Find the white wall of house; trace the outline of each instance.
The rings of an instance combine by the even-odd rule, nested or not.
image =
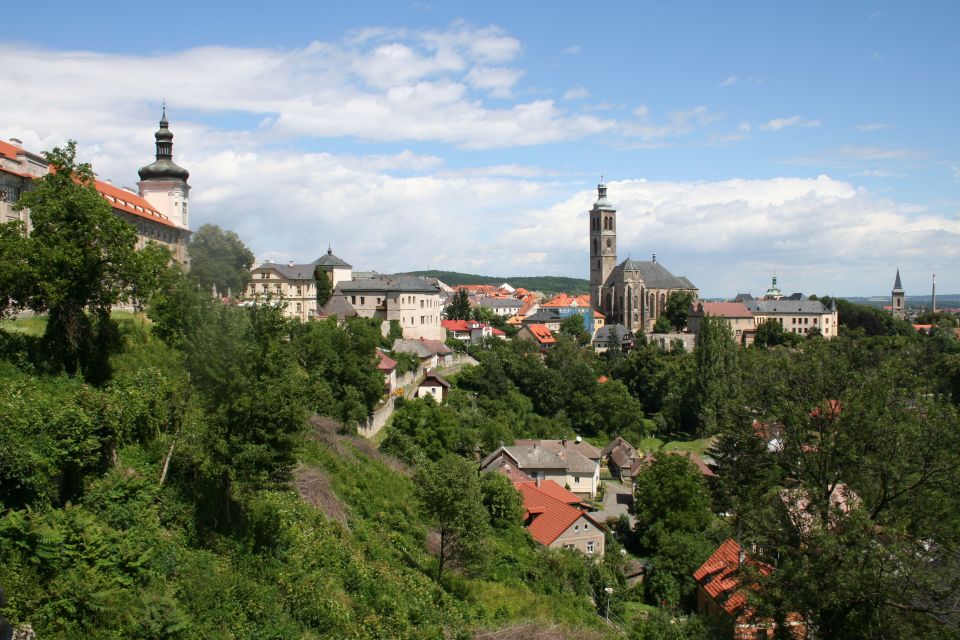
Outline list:
[[[556,549],[568,548],[580,551],[587,555],[602,557],[604,553],[604,532],[585,517],[581,517],[576,521],[549,546]]]

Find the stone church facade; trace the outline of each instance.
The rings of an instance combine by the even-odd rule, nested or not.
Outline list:
[[[607,325],[622,324],[632,332],[651,332],[658,317],[663,313],[669,295],[676,291],[690,291],[693,295],[693,303],[698,302],[698,290],[687,278],[675,276],[657,262],[655,253],[651,261],[637,261],[629,258],[617,264],[616,208],[608,201],[606,184],[602,182],[598,186],[598,199],[589,213],[590,235],[590,297],[593,308],[605,315]]]

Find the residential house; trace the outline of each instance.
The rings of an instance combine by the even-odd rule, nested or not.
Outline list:
[[[399,323],[403,330],[403,338],[410,339],[446,340],[446,332],[441,325],[444,295],[438,287],[424,278],[414,276],[373,274],[363,278],[355,273],[353,279],[338,283],[336,290],[346,296],[360,317],[373,318]]]
[[[599,483],[600,450],[579,439],[573,440],[517,440],[513,446],[501,446],[481,462],[480,470],[497,469],[506,464],[510,464],[536,480],[552,480],[565,487],[578,496],[593,499],[596,495]]]
[[[715,478],[716,474],[706,463],[702,458],[693,452],[681,451],[665,451],[665,455],[679,456],[687,459],[690,463],[694,465],[703,479],[708,480]],[[645,469],[656,460],[657,454],[652,452],[645,455],[638,456],[634,461],[630,468],[630,476],[633,481]]]
[[[476,303],[477,306],[491,310],[494,314],[504,317],[510,317],[517,314],[522,306],[522,302],[512,297],[500,297],[486,296]]]
[[[416,355],[420,360],[420,366],[427,370],[451,365],[453,360],[453,350],[440,341],[421,339],[417,340],[409,339],[395,339],[391,352],[404,352]]]
[[[541,350],[546,350],[556,344],[556,339],[551,331],[546,325],[538,324],[530,324],[522,327],[517,333],[515,337],[522,340],[529,340],[534,342],[539,346]]]
[[[604,316],[591,307],[589,295],[571,296],[565,293],[559,293],[548,301],[541,303],[541,310],[552,312],[564,320],[573,315],[580,315],[583,321],[584,330],[593,336],[598,328],[602,327]]]
[[[527,326],[534,324],[545,325],[551,331],[555,332],[559,331],[564,318],[559,315],[555,312],[541,307],[540,310],[523,318],[522,323]]]
[[[617,436],[601,452],[603,458],[606,462],[612,476],[623,481],[628,481],[632,479],[630,473],[631,469],[635,463],[643,458],[642,454],[639,452],[628,442],[624,438]]]
[[[618,349],[624,351],[628,351],[634,347],[634,336],[623,324],[614,324],[600,327],[594,336],[592,342],[593,349],[598,353],[603,353],[610,349]]]
[[[778,625],[774,620],[758,616],[746,596],[760,588],[756,583],[742,585],[741,567],[749,567],[751,573],[767,576],[773,572],[773,567],[765,563],[752,560],[735,540],[728,539],[694,572],[693,577],[697,584],[697,605],[700,613],[723,621],[728,624],[734,640],[757,640],[777,637]],[[802,618],[796,614],[789,614],[786,623],[790,636],[796,640],[806,639],[807,630]]]
[[[438,402],[442,402],[446,397],[451,384],[434,371],[428,371],[423,380],[419,385],[415,393],[415,397],[420,398],[429,397]]]
[[[489,325],[473,320],[442,320],[441,325],[452,338],[472,344],[476,344],[485,338],[494,336],[493,328]]]
[[[737,343],[746,346],[752,344],[755,333],[755,328],[754,314],[742,302],[701,302],[695,306],[688,315],[687,326],[689,332],[693,334],[699,334],[701,321],[704,316],[709,316],[721,319],[727,324]]]
[[[397,362],[389,357],[380,348],[376,348],[376,354],[378,359],[378,363],[377,367],[379,372],[384,375],[384,379],[385,393],[389,395],[397,388],[397,377],[396,372]]]
[[[525,513],[525,525],[534,540],[550,548],[577,550],[585,554],[602,558],[605,550],[604,527],[585,511],[570,505],[558,496],[567,493],[558,484],[547,490],[550,480],[536,482],[517,482],[513,484],[521,494],[523,500]]]

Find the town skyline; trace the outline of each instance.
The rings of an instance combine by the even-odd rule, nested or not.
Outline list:
[[[0,105],[0,139],[19,138],[33,152],[77,139],[81,159],[118,187],[135,184],[136,168],[148,163],[162,100],[166,99],[177,161],[191,172],[191,227],[211,223],[238,231],[260,259],[310,261],[331,246],[358,267],[391,272],[434,268],[495,276],[544,275],[587,277],[587,216],[602,174],[619,213],[618,260],[658,258],[697,285],[705,298],[763,291],[775,271],[784,289],[809,294],[875,296],[889,293],[897,266],[910,297],[929,291],[933,272],[944,295],[960,291],[960,144],[949,114],[959,91],[952,74],[960,47],[948,27],[959,10],[947,3],[911,7],[885,2],[869,7],[769,9],[756,6],[720,9],[705,7],[690,17],[666,8],[604,6],[589,15],[561,6],[548,33],[538,29],[533,10],[507,11],[506,6],[377,8],[375,21],[344,10],[296,21],[277,16],[185,21],[174,28],[150,25],[145,8],[139,37],[114,32],[76,8],[43,25],[27,19],[28,8],[11,8],[17,37],[1,39],[0,91],[18,98]],[[818,47],[789,47],[816,35]],[[169,4],[169,13],[186,12],[185,5]],[[720,56],[710,53],[722,40],[727,47]]]

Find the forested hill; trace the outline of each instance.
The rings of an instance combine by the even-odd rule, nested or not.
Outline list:
[[[499,277],[438,270],[423,270],[410,272],[415,275],[438,278],[445,283],[451,286],[466,284],[501,284],[505,282],[516,288],[522,288],[549,293],[565,292],[572,294],[584,294],[589,293],[589,281],[585,279],[556,276],[531,276]]]

